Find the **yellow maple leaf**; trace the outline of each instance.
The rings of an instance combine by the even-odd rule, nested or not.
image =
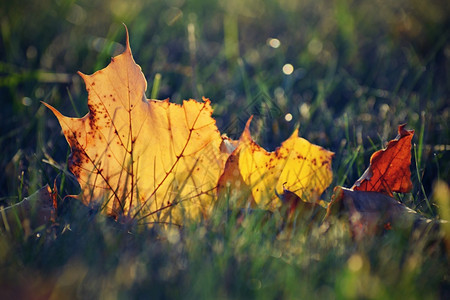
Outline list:
[[[108,214],[128,219],[143,220],[147,223],[159,222],[180,224],[187,218],[198,218],[201,214],[208,215],[215,195],[214,190],[228,154],[222,154],[220,150],[222,139],[213,118],[209,99],[205,99],[200,103],[194,100],[184,101],[182,106],[166,101],[146,100],[145,93],[147,84],[141,69],[133,60],[127,33],[126,51],[111,59],[111,63],[105,68],[90,75],[79,73],[87,86],[89,112],[83,118],[73,118],[64,116],[51,106],[46,104],[56,116],[72,151],[69,161],[69,169],[77,177],[82,189],[81,199],[86,204],[101,201]]]
[[[320,196],[332,181],[331,159],[335,154],[298,136],[298,129],[273,152],[268,152],[257,144],[251,137],[249,127],[251,120],[250,118],[236,148],[227,160],[224,172],[218,182],[218,192],[220,196],[224,195],[237,200],[239,206],[248,205],[261,207],[267,209],[274,210],[281,206],[281,201],[277,195],[283,194],[287,190],[293,192],[305,202],[318,202]]]

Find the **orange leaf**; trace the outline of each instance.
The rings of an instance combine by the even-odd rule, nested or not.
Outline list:
[[[82,188],[82,199],[85,204],[101,201],[108,214],[129,219],[143,220],[147,223],[159,222],[181,224],[186,218],[195,218],[201,215],[209,215],[214,195],[214,190],[228,154],[219,151],[222,139],[216,126],[209,100],[205,99],[200,103],[194,100],[184,101],[182,106],[166,101],[146,100],[145,93],[147,84],[141,69],[134,61],[129,44],[127,31],[126,50],[120,55],[113,58],[107,67],[90,75],[79,74],[84,79],[89,96],[88,101],[89,113],[82,118],[65,117],[54,108],[47,104],[58,119],[72,152],[69,161],[69,169],[77,178]]]
[[[386,149],[377,151],[371,156],[370,165],[361,177],[353,185],[352,189],[358,191],[369,191],[386,193],[391,196],[393,192],[407,193],[411,191],[412,187],[410,167],[411,159],[411,140],[414,134],[414,130],[404,130],[405,124],[398,127],[399,135],[388,143]]]
[[[268,152],[257,144],[251,137],[249,128],[251,119],[250,118],[236,148],[227,160],[224,172],[219,180],[218,191],[220,195],[225,195],[237,201],[238,206],[250,205],[272,210],[279,208],[282,204],[277,195],[284,193],[285,189],[294,193],[305,202],[317,202],[319,197],[332,181],[331,161],[333,153],[310,143],[305,139],[298,137],[298,129],[273,152]]]

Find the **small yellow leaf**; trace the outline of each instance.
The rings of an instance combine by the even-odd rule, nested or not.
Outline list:
[[[298,129],[278,148],[273,152],[268,152],[253,141],[251,137],[249,127],[251,119],[250,118],[236,148],[227,161],[224,172],[219,180],[218,189],[219,195],[227,195],[242,201],[243,196],[248,203],[272,210],[281,206],[281,202],[277,195],[283,193],[285,189],[293,192],[305,202],[318,202],[320,196],[332,181],[331,160],[334,154],[298,136]]]

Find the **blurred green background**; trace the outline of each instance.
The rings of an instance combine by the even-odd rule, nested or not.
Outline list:
[[[450,182],[450,4],[444,0],[376,0],[368,1],[346,0],[245,0],[211,1],[193,0],[135,1],[115,0],[109,1],[19,0],[0,2],[0,171],[0,206],[15,203],[55,179],[65,166],[69,150],[56,119],[40,102],[48,102],[66,115],[81,116],[87,113],[87,94],[77,71],[89,74],[106,66],[111,57],[120,53],[125,42],[124,23],[128,27],[132,51],[148,82],[147,95],[180,103],[183,99],[207,97],[211,99],[218,128],[233,138],[238,138],[248,117],[253,114],[252,134],[265,149],[273,150],[299,126],[301,136],[336,153],[333,163],[334,181],[332,185],[351,186],[367,167],[370,155],[396,136],[398,124],[408,123],[407,129],[415,129],[412,169],[413,192],[400,196],[404,203],[430,217],[436,217],[436,208],[428,209],[427,201],[434,198],[432,185],[438,179]],[[251,219],[246,226],[206,228],[202,225],[184,230],[174,243],[160,240],[165,233],[150,231],[135,237],[89,217],[80,206],[55,239],[50,230],[28,238],[0,241],[0,291],[3,295],[42,296],[56,281],[60,295],[97,296],[105,298],[143,297],[152,292],[155,297],[240,297],[294,298],[300,295],[323,298],[436,298],[448,292],[448,259],[423,255],[420,242],[411,246],[404,237],[391,235],[367,245],[356,245],[344,237],[338,227],[329,240],[316,233],[296,236],[291,242],[272,245],[271,231],[263,230],[260,219]],[[191,294],[183,294],[176,286],[191,289]],[[323,197],[329,202],[331,189]],[[160,83],[154,84],[159,75]]]
[[[255,114],[252,131],[259,143],[271,151],[288,137],[296,126],[300,126],[300,134],[311,141],[336,152],[335,165],[342,166],[336,174],[337,183],[351,185],[366,167],[370,154],[395,136],[399,124],[408,122],[408,128],[417,130],[415,140],[418,175],[429,193],[432,183],[438,178],[449,181],[449,165],[450,9],[447,1],[388,0],[366,1],[339,0],[333,1],[292,0],[202,1],[169,0],[161,1],[90,1],[41,0],[37,1],[3,1],[0,5],[1,20],[0,43],[0,169],[0,196],[2,200],[28,194],[53,179],[59,171],[41,160],[64,164],[68,149],[55,118],[41,105],[40,100],[50,103],[67,115],[78,116],[87,113],[86,92],[77,71],[89,74],[107,65],[111,56],[121,53],[125,40],[124,24],[128,25],[133,53],[148,80],[148,98],[157,73],[162,77],[155,98],[180,102],[184,99],[207,97],[212,100],[219,129],[235,139],[239,136],[248,117]],[[354,164],[348,164],[348,157],[355,153]]]

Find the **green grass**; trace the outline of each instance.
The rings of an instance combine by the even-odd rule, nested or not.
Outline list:
[[[438,218],[440,214],[435,198],[433,186],[439,180],[449,183],[450,41],[448,4],[437,0],[424,3],[418,0],[384,1],[281,1],[139,1],[126,5],[119,1],[2,1],[0,5],[0,168],[0,207],[16,203],[56,178],[60,195],[78,194],[77,187],[64,172],[69,151],[56,120],[39,102],[44,101],[60,109],[65,115],[78,116],[87,113],[86,93],[76,70],[89,74],[107,65],[110,57],[121,52],[125,34],[122,22],[128,26],[133,54],[148,80],[147,97],[169,98],[174,102],[205,96],[211,99],[219,129],[235,139],[239,136],[249,115],[255,115],[252,132],[259,143],[272,151],[299,126],[301,136],[336,153],[333,163],[334,181],[331,186],[351,186],[367,167],[370,155],[395,136],[397,125],[407,122],[407,129],[415,129],[412,169],[413,191],[397,198],[429,218]],[[212,219],[187,226],[180,231],[142,228],[124,228],[94,211],[90,211],[76,201],[66,198],[61,205],[56,225],[11,234],[0,228],[0,295],[22,298],[38,297],[53,289],[54,297],[93,298],[292,298],[299,299],[398,298],[425,299],[449,298],[450,286],[448,256],[432,245],[432,237],[415,238],[403,232],[393,232],[358,243],[351,240],[343,222],[337,221],[327,233],[319,226],[309,227],[300,221],[291,233],[280,233],[277,218],[268,219],[257,213],[247,216],[242,223],[224,208],[217,209]],[[283,74],[282,67],[289,62],[295,70],[291,75]],[[277,38],[281,44],[277,49],[267,45],[270,38]],[[331,188],[323,194],[323,200],[330,201]],[[292,113],[293,121],[287,122],[284,116]]]

